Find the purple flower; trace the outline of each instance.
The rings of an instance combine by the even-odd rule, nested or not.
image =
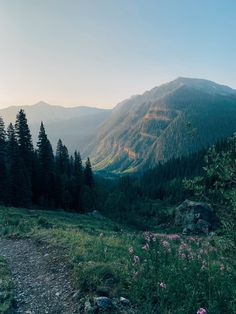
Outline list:
[[[132,258],[134,259],[134,263],[139,263],[140,261],[140,260],[139,256],[136,256],[136,255]]]
[[[224,264],[221,264],[220,266],[220,270],[223,271],[225,268]]]
[[[165,283],[162,282],[159,284],[160,288],[165,289],[167,288],[165,287],[167,287]]]
[[[202,308],[199,308],[197,312],[197,314],[207,314],[207,313],[206,309]]]

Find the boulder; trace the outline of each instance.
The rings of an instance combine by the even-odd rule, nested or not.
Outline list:
[[[216,229],[216,217],[210,205],[206,203],[202,202],[197,202],[186,200],[176,208],[175,221],[175,225],[183,228],[183,234],[196,233],[201,233],[208,234],[210,230]]]
[[[99,297],[95,297],[94,300],[95,305],[97,306],[99,310],[106,310],[104,311],[111,309],[112,307],[112,302],[110,298],[103,296]]]

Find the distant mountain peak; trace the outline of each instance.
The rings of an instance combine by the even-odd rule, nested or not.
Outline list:
[[[44,101],[40,101],[36,103],[32,106],[37,107],[51,107],[51,105]]]
[[[170,84],[174,83],[178,84],[183,85],[196,89],[209,93],[220,94],[235,94],[236,92],[236,90],[233,89],[228,86],[216,83],[213,81],[205,79],[199,78],[179,77],[173,81],[169,83],[166,84]]]

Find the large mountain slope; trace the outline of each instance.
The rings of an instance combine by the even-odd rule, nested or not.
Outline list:
[[[200,79],[178,78],[172,82],[162,85],[144,93],[143,95],[134,96],[129,99],[124,101],[116,106],[108,120],[100,127],[96,137],[88,147],[86,153],[91,155],[96,168],[117,172],[133,171],[154,166],[157,162],[167,160],[173,157],[178,157],[198,150],[201,148],[213,143],[218,139],[231,135],[236,129],[236,91],[226,86],[220,85],[210,81]]]
[[[34,142],[36,143],[41,121],[43,121],[49,138],[54,148],[59,138],[61,138],[71,153],[76,149],[79,149],[82,154],[87,143],[94,137],[99,126],[109,117],[111,110],[80,106],[71,108],[67,108],[60,106],[53,106],[44,102],[40,102],[31,106],[14,106],[6,108],[0,110],[0,116],[2,116],[6,125],[7,125],[11,122],[15,122],[16,115],[19,110],[23,108],[26,113],[28,121],[32,134]]]

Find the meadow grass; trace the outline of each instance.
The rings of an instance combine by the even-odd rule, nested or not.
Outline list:
[[[4,258],[2,257],[0,257],[0,313],[10,313],[12,307],[13,297],[13,287],[11,278],[11,274],[9,270],[8,266]]]
[[[222,236],[204,237],[186,237],[176,234],[162,234],[138,231],[124,227],[107,219],[99,220],[87,215],[72,214],[61,211],[45,211],[8,208],[1,207],[0,212],[0,232],[1,236],[20,237],[29,237],[39,241],[43,241],[62,250],[67,250],[69,257],[68,262],[73,270],[74,287],[80,291],[80,299],[100,295],[106,295],[110,297],[118,297],[122,296],[128,298],[135,307],[137,313],[186,314],[197,313],[199,308],[205,308],[209,314],[236,313],[236,282],[235,251],[234,243]]]

